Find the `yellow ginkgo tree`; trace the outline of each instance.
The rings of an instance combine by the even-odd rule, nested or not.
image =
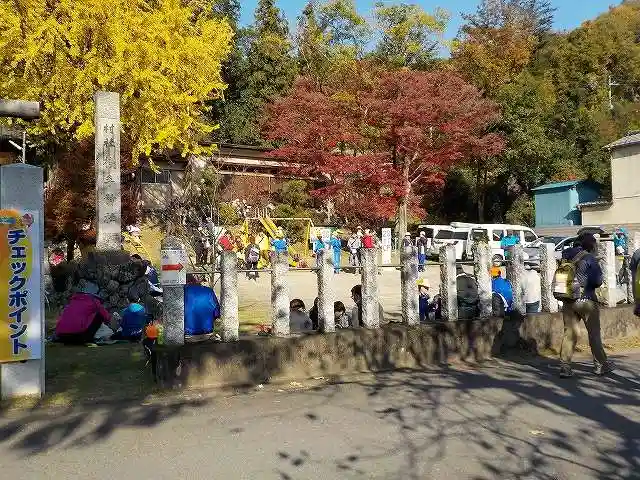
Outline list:
[[[100,89],[121,93],[122,137],[131,150],[131,162],[134,166],[141,157],[169,149],[186,154],[202,152],[198,140],[215,128],[205,117],[207,101],[220,96],[225,87],[221,74],[221,64],[229,53],[233,33],[227,21],[212,17],[198,0],[0,0],[0,98],[16,98],[41,101],[42,118],[30,127],[30,134],[44,142],[69,146],[93,136],[94,93]]]

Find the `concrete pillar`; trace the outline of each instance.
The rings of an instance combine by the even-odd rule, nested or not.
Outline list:
[[[486,319],[492,317],[492,285],[490,272],[492,257],[491,250],[488,243],[484,241],[477,241],[472,245],[472,249],[474,261],[474,272],[478,285],[478,290],[480,302],[480,319]]]
[[[604,293],[604,302],[607,307],[615,307],[617,303],[616,261],[615,248],[613,241],[598,241],[597,254],[596,254],[603,273],[603,282],[602,289]]]
[[[417,286],[418,274],[418,255],[417,250],[414,246],[401,250],[401,294],[402,316],[403,323],[407,325],[416,325],[420,323],[419,308],[419,295]]]
[[[120,97],[118,93],[100,91],[95,93],[95,112],[94,116],[95,134],[95,167],[96,189],[96,208],[97,250],[121,250],[121,187],[120,164]]]
[[[627,303],[632,304],[634,303],[633,285],[631,269],[630,268],[630,264],[631,256],[625,256],[623,260],[623,267],[624,277],[626,281],[626,295]]]
[[[12,323],[6,317],[0,320],[7,329],[2,331],[9,336],[15,332],[9,323],[28,325],[23,335],[17,338],[20,344],[28,344],[28,359],[22,363],[4,363],[0,365],[0,378],[1,395],[3,399],[27,395],[43,395],[45,391],[45,347],[44,342],[45,332],[43,282],[41,268],[44,261],[44,216],[43,193],[43,173],[42,168],[20,163],[0,167],[0,209],[16,210],[19,215],[30,214],[34,217],[30,229],[31,249],[23,251],[31,260],[31,274],[26,285],[27,291],[27,310],[22,313],[20,321],[11,315]],[[11,346],[9,338],[2,338],[0,342],[4,342],[3,349]],[[4,277],[11,272],[5,272],[0,280],[9,283],[12,278]],[[9,309],[5,312],[9,317],[14,309]],[[4,239],[5,246],[10,243]],[[24,349],[19,355],[25,355]],[[9,303],[4,303],[5,309]],[[8,302],[6,297],[3,301]]]
[[[165,272],[166,254],[170,254],[172,258],[186,258],[186,253],[184,245],[177,237],[167,236],[162,240],[161,245],[163,268],[161,275],[161,282],[163,286],[163,306],[162,323],[164,334],[164,345],[169,346],[179,346],[184,345],[185,330],[184,325],[184,284],[179,281],[174,284],[166,284],[169,270]]]
[[[290,315],[289,294],[287,281],[288,265],[288,252],[273,252],[271,279],[272,325],[272,333],[276,336],[288,336],[290,333]]]
[[[334,311],[335,293],[333,285],[335,276],[334,269],[333,252],[324,249],[317,252],[318,260],[320,267],[317,273],[318,277],[318,322],[320,330],[324,332],[335,332],[335,320]]]
[[[221,296],[220,300],[221,308],[221,334],[222,340],[226,342],[236,341],[239,339],[238,284],[237,257],[236,252],[228,251],[223,251],[221,259]]]
[[[439,251],[440,273],[441,280],[440,291],[442,307],[442,317],[443,321],[456,321],[458,317],[457,288],[456,279],[457,275],[456,270],[456,258],[455,247],[452,245],[446,245],[441,247]]]
[[[378,328],[380,324],[379,311],[379,303],[377,281],[376,249],[372,249],[362,248],[362,268],[361,272],[362,278],[362,317],[360,320],[362,327],[373,329]]]
[[[541,300],[541,306],[542,312],[549,313],[554,313],[558,311],[558,303],[553,294],[553,280],[555,272],[557,268],[557,261],[555,255],[555,244],[544,243],[540,247]]]
[[[521,315],[526,315],[526,306],[524,300],[524,275],[525,271],[524,264],[524,251],[521,244],[517,244],[511,247],[511,255],[508,263],[507,264],[507,278],[511,284],[513,292],[513,311]]]

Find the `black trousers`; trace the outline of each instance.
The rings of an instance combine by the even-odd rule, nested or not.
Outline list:
[[[58,341],[65,344],[70,345],[82,345],[87,343],[91,343],[94,341],[94,337],[103,322],[102,318],[97,314],[94,319],[87,329],[83,332],[79,333],[67,334],[62,334],[58,335]]]

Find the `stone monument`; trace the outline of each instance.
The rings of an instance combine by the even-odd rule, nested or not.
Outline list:
[[[95,130],[95,165],[96,187],[96,227],[97,233],[96,250],[121,250],[121,189],[120,166],[120,101],[118,93],[99,91],[94,95],[95,105],[95,114],[94,118]]]

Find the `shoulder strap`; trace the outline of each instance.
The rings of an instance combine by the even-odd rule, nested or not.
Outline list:
[[[576,265],[588,255],[588,252],[584,250],[583,250],[577,254],[571,261],[571,262],[574,266]]]

